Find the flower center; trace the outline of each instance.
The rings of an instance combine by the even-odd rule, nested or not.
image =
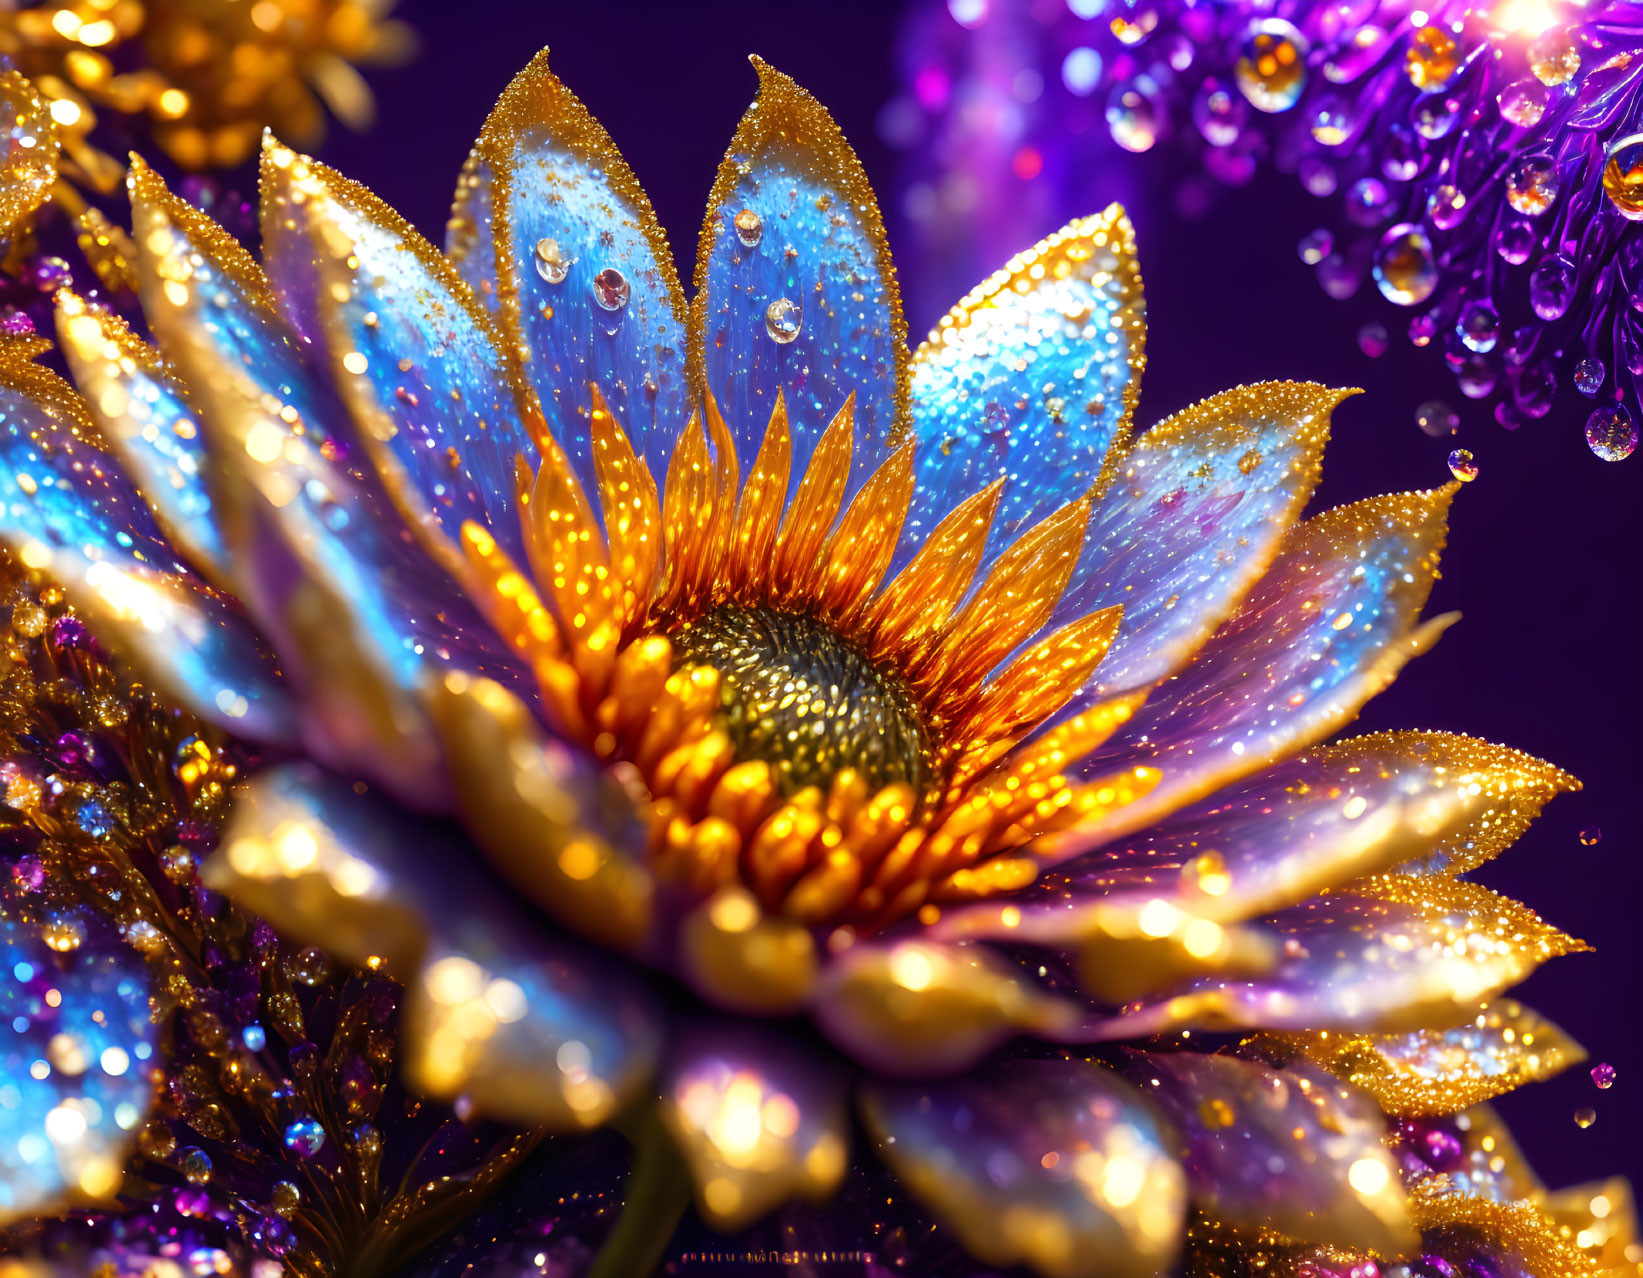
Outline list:
[[[789,795],[812,785],[826,793],[841,771],[854,770],[872,791],[903,781],[922,794],[932,774],[931,749],[913,697],[899,678],[875,665],[829,626],[806,615],[724,604],[671,636],[678,665],[708,665],[720,675],[721,719],[740,759],[768,762],[782,792]]]

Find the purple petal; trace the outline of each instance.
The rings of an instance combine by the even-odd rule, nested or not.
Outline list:
[[[491,247],[463,252],[461,269],[471,284],[493,271],[501,329],[542,403],[549,427],[569,455],[587,492],[597,490],[588,431],[591,412],[590,383],[597,383],[615,417],[658,477],[663,474],[692,399],[685,373],[684,297],[661,229],[642,190],[604,130],[550,71],[545,50],[510,84],[483,129],[459,195],[460,208],[475,211],[473,243],[490,227]]]
[[[991,532],[985,563],[1015,536],[1092,488],[1127,437],[1144,361],[1144,305],[1131,225],[1117,204],[1098,216],[1077,220],[1015,258],[954,307],[915,353],[912,369],[912,405],[919,443],[916,461],[917,487],[897,558],[909,559],[953,506],[1002,476],[1009,476]]]
[[[1182,1157],[1194,1206],[1217,1222],[1245,1231],[1269,1230],[1295,1242],[1366,1248],[1381,1254],[1403,1254],[1416,1243],[1394,1159],[1382,1145],[1386,1122],[1372,1097],[1305,1061],[1280,1070],[1232,1057],[1181,1051],[1129,1054],[1125,1074],[1171,1119],[1182,1139]]]
[[[755,459],[779,392],[784,394],[792,437],[793,491],[821,433],[852,393],[856,394],[851,479],[846,489],[854,491],[902,441],[907,419],[908,376],[904,321],[878,208],[860,163],[825,109],[793,81],[755,58],[760,94],[741,122],[710,196],[695,280],[697,293],[690,316],[692,363],[723,414],[744,471]]]
[[[959,1080],[933,1085],[872,1083],[862,1090],[861,1111],[878,1151],[899,1178],[980,1260],[997,1265],[1026,1264],[1051,1278],[1111,1275],[1121,1278],[1144,1278],[1165,1270],[1179,1250],[1186,1198],[1183,1172],[1170,1152],[1173,1142],[1140,1092],[1106,1069],[1084,1062],[1013,1060]]]
[[[1449,501],[1458,484],[1430,492],[1382,496],[1327,512],[1290,531],[1278,556],[1235,615],[1200,649],[1192,663],[1161,685],[1115,736],[1079,768],[1088,777],[1142,765],[1160,769],[1163,778],[1147,795],[1091,827],[1075,827],[1060,838],[1063,855],[1143,826],[1329,734],[1351,718],[1361,704],[1390,683],[1404,663],[1431,645],[1453,616],[1416,625],[1436,573]]]

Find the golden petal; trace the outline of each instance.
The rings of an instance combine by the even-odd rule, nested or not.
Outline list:
[[[642,616],[649,602],[661,553],[661,512],[655,484],[647,466],[635,454],[627,436],[606,405],[597,384],[592,389],[591,439],[615,591],[620,591],[623,622],[628,625]]]
[[[899,531],[907,512],[913,488],[914,446],[908,443],[887,459],[860,489],[827,544],[816,600],[817,611],[824,617],[843,618],[862,603],[881,580],[893,556]]]
[[[804,600],[813,588],[823,546],[836,519],[850,473],[855,396],[852,392],[819,440],[782,525],[777,543],[770,587],[775,601]]]
[[[791,474],[791,444],[784,394],[778,389],[762,444],[740,494],[737,504],[728,568],[731,589],[756,590],[764,584],[770,572]]]

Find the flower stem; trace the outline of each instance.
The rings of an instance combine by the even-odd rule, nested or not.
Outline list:
[[[634,1161],[621,1214],[603,1244],[586,1278],[647,1278],[656,1270],[689,1202],[691,1189],[689,1174],[673,1142],[652,1109],[634,1122]]]

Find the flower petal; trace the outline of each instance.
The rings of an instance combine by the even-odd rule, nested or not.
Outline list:
[[[908,561],[952,508],[1003,476],[1009,476],[991,532],[988,561],[1018,533],[1096,486],[1126,444],[1144,362],[1145,309],[1131,223],[1116,203],[1099,215],[1074,221],[1015,258],[962,299],[941,321],[913,355],[912,412],[919,436],[916,496],[897,560]]]
[[[1317,898],[1273,916],[1264,925],[1282,944],[1281,956],[1268,973],[1253,981],[1214,977],[1192,982],[1167,997],[1136,1004],[1094,1030],[1097,1037],[1109,1040],[1163,1032],[1184,1025],[1219,1028],[1258,1028],[1399,1033],[1462,1021],[1484,1000],[1520,980],[1546,959],[1587,948],[1548,925],[1524,906],[1469,882],[1442,877],[1384,876]]]
[[[1502,814],[1537,811],[1549,797],[1576,784],[1567,774],[1518,751],[1461,736],[1423,731],[1373,734],[1313,749],[1165,818],[1162,822],[1054,867],[1018,894],[948,913],[932,931],[940,937],[983,936],[1044,943],[1069,941],[1096,931],[1133,932],[1126,924],[1162,900],[1187,916],[1225,924],[1272,912],[1366,874],[1378,873],[1408,860],[1453,859],[1447,848],[1479,849],[1523,828]]]
[[[85,943],[67,952],[49,947],[33,928],[16,919],[0,917],[0,1020],[8,1027],[0,1057],[0,1224],[80,1202],[112,1199],[119,1189],[127,1151],[154,1098],[150,1075],[157,1034],[148,1014],[149,979],[142,963],[128,950]]]
[[[596,1126],[629,1099],[648,1077],[657,1053],[657,1012],[647,992],[621,967],[547,930],[488,879],[474,854],[449,832],[384,801],[358,795],[346,782],[306,764],[261,771],[237,801],[220,849],[202,870],[207,882],[286,932],[322,946],[346,963],[378,962],[407,979],[404,1065],[412,1085],[442,1099],[468,1093],[480,1111],[505,1121],[573,1130]]]
[[[1277,558],[1234,616],[1200,649],[1192,663],[1161,685],[1118,733],[1079,767],[1084,776],[1105,775],[1120,768],[1143,765],[1160,769],[1163,779],[1146,796],[1097,823],[1073,827],[1060,837],[1062,855],[1150,824],[1161,817],[1322,738],[1348,721],[1362,703],[1386,686],[1409,659],[1428,648],[1455,616],[1442,616],[1417,627],[1418,616],[1432,587],[1445,534],[1447,506],[1458,484],[1429,492],[1387,495],[1329,511],[1290,531]]]
[[[668,1061],[661,1080],[660,1118],[680,1147],[694,1180],[698,1210],[709,1223],[722,1232],[738,1231],[794,1196],[822,1202],[838,1187],[848,1167],[849,1126],[842,1078],[784,1034],[765,1033],[754,1025],[698,1024],[669,1046]]]
[[[311,337],[356,421],[357,434],[406,520],[449,565],[460,526],[470,519],[485,526],[516,561],[523,562],[523,547],[514,499],[514,458],[536,458],[538,445],[527,428],[496,331],[444,257],[374,195],[316,162],[269,140],[262,151],[264,252],[273,285],[288,312]]]
[[[500,327],[528,382],[537,392],[553,433],[569,455],[586,490],[595,488],[588,428],[592,406],[588,388],[595,383],[654,475],[664,475],[674,442],[687,420],[692,398],[685,374],[685,303],[664,234],[641,188],[604,129],[550,71],[544,50],[509,85],[483,128],[467,172],[466,210],[489,210]],[[464,270],[470,282],[486,268],[486,256],[469,252]]]
[[[1125,608],[1125,624],[1088,693],[1104,696],[1144,686],[1179,669],[1238,606],[1275,558],[1317,483],[1332,412],[1351,392],[1309,383],[1263,383],[1218,394],[1178,413],[1144,433],[1117,466],[1117,474],[1096,505],[1086,535],[1080,564],[1051,621],[1054,625],[1118,603]]]
[[[852,393],[856,396],[850,491],[854,492],[903,441],[908,421],[908,361],[900,299],[878,208],[861,164],[824,108],[789,78],[755,58],[760,84],[757,98],[740,123],[713,187],[697,253],[696,294],[689,317],[692,373],[718,403],[744,466],[755,456],[780,390],[786,394],[795,471],[802,476],[821,433]]]
[[[859,944],[826,964],[810,1012],[826,1033],[846,1051],[872,1068],[894,1075],[939,1074],[960,1071],[1008,1039],[1026,1032],[1052,1038],[1073,1028],[1079,1016],[1071,1004],[1037,990],[1025,971],[981,946],[942,946],[919,941]]]
[[[1269,1230],[1297,1243],[1324,1243],[1368,1249],[1385,1256],[1408,1252],[1418,1242],[1406,1209],[1406,1196],[1393,1159],[1382,1143],[1386,1122],[1371,1096],[1304,1061],[1279,1070],[1227,1056],[1180,1051],[1127,1053],[1126,1075],[1172,1120],[1183,1139],[1181,1155],[1194,1205],[1215,1221],[1248,1231]]]
[[[1544,1080],[1585,1059],[1586,1051],[1555,1024],[1515,1000],[1505,997],[1482,1006],[1471,1019],[1451,1029],[1419,1029],[1395,1036],[1345,1035],[1317,1032],[1288,1036],[1285,1041],[1331,1072],[1370,1092],[1387,1113],[1420,1116],[1454,1113],[1531,1082]]]
[[[93,442],[96,433],[78,396],[50,370],[8,359],[0,364],[0,482],[6,494],[0,536],[29,567],[51,572],[106,639],[145,675],[194,714],[247,737],[265,741],[294,742],[296,733],[287,687],[259,635],[232,601],[212,591],[179,560],[116,461]]]
[[[976,1075],[935,1085],[871,1083],[862,1092],[862,1114],[880,1153],[902,1181],[983,1261],[995,1265],[1025,1264],[1049,1278],[1082,1278],[1086,1275],[1140,1278],[1167,1271],[1179,1249],[1185,1211],[1185,1176],[1170,1152],[1173,1140],[1139,1092],[1106,1069],[1074,1060],[1011,1060]]]
[[[207,464],[203,435],[177,383],[153,349],[133,334],[120,316],[98,304],[82,299],[65,288],[55,294],[58,336],[93,420],[150,507],[169,541],[218,584],[227,584],[226,553],[214,516],[204,474]]]

